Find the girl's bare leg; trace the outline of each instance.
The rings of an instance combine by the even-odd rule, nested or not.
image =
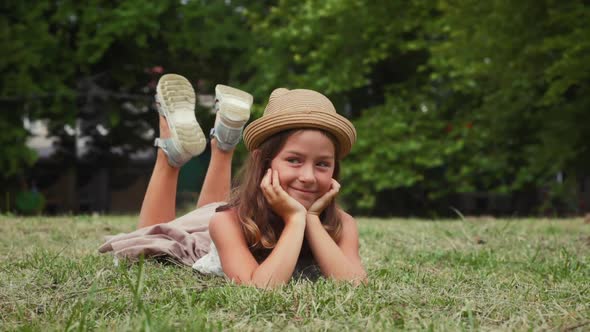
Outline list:
[[[231,183],[231,163],[235,147],[238,143],[242,134],[243,129],[250,116],[250,111],[253,101],[253,97],[248,93],[238,89],[229,86],[218,84],[215,88],[215,93],[216,99],[214,108],[216,112],[216,118],[213,130],[211,132],[211,158],[197,204],[197,208],[216,202],[228,202],[230,197]]]
[[[156,162],[145,194],[140,213],[138,228],[140,228],[171,221],[175,218],[176,194],[178,178],[180,169],[170,166],[164,152],[158,148]],[[160,134],[160,138],[166,138],[170,137],[170,132],[165,118],[160,115],[159,126]]]
[[[206,175],[197,204],[197,208],[201,207],[210,203],[219,202],[226,202],[229,200],[231,187],[231,163],[234,151],[234,149],[227,151],[222,150],[217,147],[217,142],[214,137],[211,141],[211,158]]]

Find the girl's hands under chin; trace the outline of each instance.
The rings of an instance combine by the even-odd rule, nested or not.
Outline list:
[[[307,211],[307,215],[314,215],[319,216],[323,211],[330,203],[338,193],[340,189],[341,185],[334,179],[332,179],[332,184],[330,190],[321,197],[316,200]]]
[[[299,215],[305,218],[306,210],[304,206],[288,194],[280,185],[279,175],[277,170],[272,170],[269,168],[262,180],[260,186],[266,199],[275,213],[281,217],[284,221],[286,223],[290,222],[295,216]]]

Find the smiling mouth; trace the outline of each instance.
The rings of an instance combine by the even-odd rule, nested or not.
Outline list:
[[[307,194],[314,194],[316,193],[315,191],[303,190],[305,189],[292,188],[293,190]]]

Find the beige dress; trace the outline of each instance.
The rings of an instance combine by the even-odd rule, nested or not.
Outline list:
[[[215,213],[216,208],[224,204],[224,202],[219,202],[206,205],[170,222],[142,228],[129,233],[124,233],[107,237],[105,243],[97,249],[102,253],[111,252],[118,258],[123,258],[135,261],[142,255],[147,258],[160,257],[170,258],[181,263],[194,268],[198,271],[208,274],[223,275],[218,254],[209,234],[208,228],[210,220]]]
[[[209,222],[215,213],[216,208],[227,203],[219,202],[206,205],[170,222],[143,228],[130,232],[107,237],[106,241],[99,249],[100,253],[112,252],[118,258],[124,258],[135,262],[142,255],[147,258],[161,257],[174,260],[191,267],[200,273],[224,276],[219,256],[216,248],[210,237],[208,229]],[[292,277],[315,280],[321,277],[321,272],[312,257],[299,258]]]

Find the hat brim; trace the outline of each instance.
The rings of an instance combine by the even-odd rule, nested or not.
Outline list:
[[[308,128],[325,130],[333,135],[336,139],[338,143],[338,155],[341,159],[349,153],[356,139],[356,130],[350,121],[337,113],[318,110],[304,112],[281,112],[274,114],[267,114],[249,124],[245,129],[243,136],[246,147],[249,151],[254,150],[268,138],[273,135],[285,130],[294,129],[303,129]]]

